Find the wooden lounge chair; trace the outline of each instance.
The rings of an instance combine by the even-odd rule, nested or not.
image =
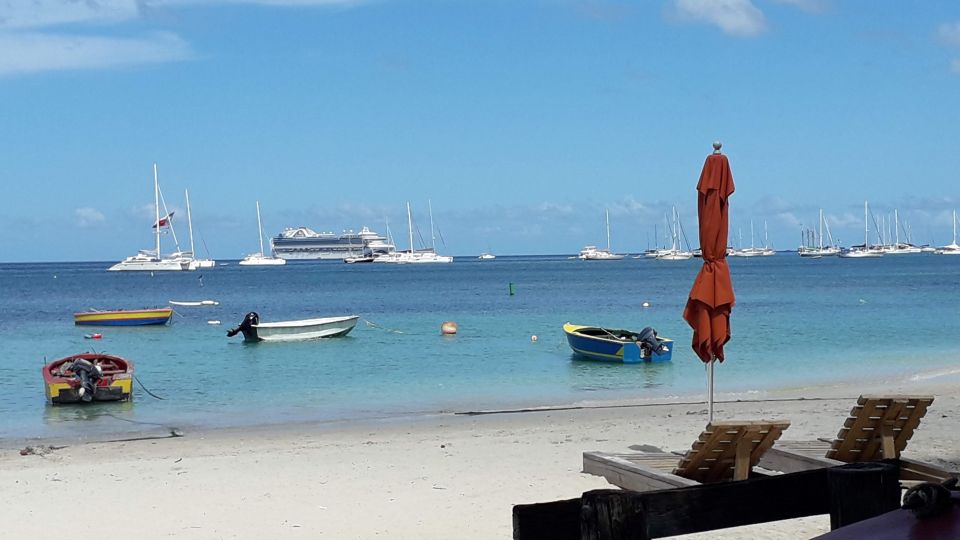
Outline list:
[[[583,472],[605,477],[609,482],[621,488],[637,491],[667,489],[720,481],[746,479],[764,454],[790,425],[788,421],[733,421],[709,423],[690,450],[683,455],[661,452],[637,452],[626,454],[612,454],[594,451],[583,453]]]
[[[861,396],[835,439],[820,439],[813,441],[779,441],[761,457],[760,466],[767,469],[785,472],[793,472],[848,463],[875,461],[882,459],[899,459],[901,463],[901,482],[928,481],[939,482],[953,475],[947,471],[930,465],[902,458],[901,454],[934,398],[930,396],[898,396]]]

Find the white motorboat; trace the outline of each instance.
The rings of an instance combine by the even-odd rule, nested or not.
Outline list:
[[[497,258],[494,254],[487,252],[480,254],[478,257],[479,260],[493,260]]]
[[[249,312],[239,326],[228,331],[226,336],[231,337],[239,333],[243,333],[245,341],[255,342],[264,341],[295,341],[337,337],[345,336],[353,329],[359,319],[356,315],[269,322],[264,323],[259,321],[259,315],[255,312]]]
[[[136,255],[128,257],[108,268],[108,271],[182,271],[189,269],[187,261],[179,256],[161,257],[161,229],[171,225],[172,213],[168,213],[164,218],[160,218],[160,195],[156,162],[153,166],[154,178],[155,204],[155,222],[153,226],[155,239],[155,250],[140,250]]]
[[[277,266],[286,264],[286,260],[284,259],[264,254],[261,216],[260,213],[259,201],[256,202],[260,248],[258,253],[249,254],[237,264],[244,266]]]

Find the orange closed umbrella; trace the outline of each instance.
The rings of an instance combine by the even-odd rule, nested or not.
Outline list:
[[[708,394],[710,421],[713,413],[713,369],[715,360],[722,362],[724,358],[723,346],[730,340],[730,315],[735,299],[728,265],[726,259],[729,197],[734,191],[734,182],[727,157],[720,153],[721,143],[714,142],[714,153],[706,158],[697,188],[698,194],[698,213],[700,244],[703,258],[703,265],[697,276],[690,292],[683,316],[693,330],[692,348],[703,362],[708,364]]]

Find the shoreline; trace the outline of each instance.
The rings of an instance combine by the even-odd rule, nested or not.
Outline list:
[[[374,416],[343,418],[287,420],[221,425],[214,423],[193,424],[189,423],[140,421],[113,416],[108,411],[98,416],[112,416],[118,421],[117,426],[131,426],[131,429],[105,429],[98,427],[88,435],[74,435],[8,436],[0,437],[0,451],[28,446],[43,445],[60,446],[134,439],[143,437],[171,438],[170,432],[212,434],[222,432],[276,431],[283,432],[294,429],[318,430],[359,428],[397,423],[417,424],[435,418],[593,409],[625,409],[664,406],[700,406],[706,411],[706,389],[700,393],[682,393],[664,396],[600,399],[587,399],[538,405],[511,401],[502,408],[448,409],[390,413]],[[888,376],[834,381],[829,384],[810,384],[744,391],[716,393],[715,405],[738,403],[771,403],[781,401],[808,401],[844,399],[855,400],[858,395],[841,395],[855,383],[866,387],[890,389],[906,385],[922,384],[949,391],[949,386],[960,381],[960,368],[941,368],[919,371],[902,372],[903,377],[892,379]],[[137,424],[147,426],[138,429]]]
[[[115,510],[110,524],[121,530],[150,530],[144,537],[227,538],[255,537],[282,538],[503,538],[512,535],[512,505],[572,498],[592,489],[612,488],[603,478],[581,473],[583,451],[628,452],[638,444],[679,452],[687,450],[707,422],[704,402],[669,402],[598,405],[470,415],[447,414],[361,423],[342,422],[274,425],[190,431],[177,438],[75,443],[40,455],[21,456],[15,449],[0,450],[0,502],[14,518],[7,529],[12,537],[52,537],[41,516],[53,506],[64,523],[80,524],[88,510],[75,503],[95,491],[99,505]],[[842,385],[815,395],[780,395],[751,400],[717,400],[717,419],[790,419],[783,440],[800,440],[834,436],[860,394],[930,394],[936,397],[904,455],[956,470],[960,467],[960,389],[953,383],[905,382],[894,385]],[[828,530],[829,517],[817,517],[690,536],[694,538],[807,538]],[[72,538],[97,538],[97,530],[71,527]]]

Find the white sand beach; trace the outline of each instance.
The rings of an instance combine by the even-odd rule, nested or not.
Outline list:
[[[4,537],[95,539],[116,535],[135,538],[296,538],[487,539],[512,537],[512,505],[572,498],[587,490],[612,487],[602,478],[581,473],[583,450],[627,451],[631,445],[653,445],[669,451],[685,451],[707,423],[704,403],[639,403],[474,416],[450,415],[349,425],[335,424],[292,425],[185,433],[179,437],[106,442],[5,441],[0,460],[0,496]],[[928,394],[936,397],[904,455],[956,470],[960,465],[960,395],[957,383],[933,380],[883,386],[794,389],[768,393],[753,401],[717,403],[716,419],[786,419],[792,422],[782,439],[804,439],[834,436],[860,394]],[[808,538],[829,530],[829,517],[821,516],[696,535],[687,538]],[[65,447],[44,451],[39,447],[53,444]],[[37,453],[20,455],[26,445]]]

